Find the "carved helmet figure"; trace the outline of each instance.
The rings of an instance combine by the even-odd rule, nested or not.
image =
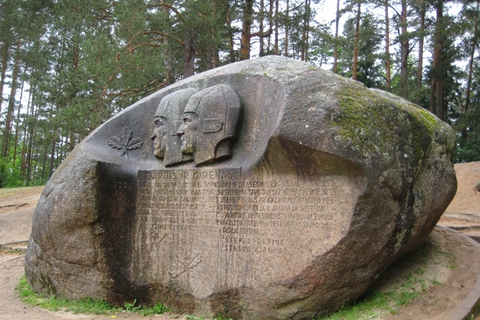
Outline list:
[[[188,102],[183,115],[183,122],[177,132],[182,141],[181,152],[188,154],[194,154],[195,161],[197,166],[206,164],[230,158],[232,153],[231,149],[232,141],[237,138],[239,126],[242,115],[242,107],[240,99],[236,91],[227,85],[222,84],[209,87],[193,95]]]
[[[184,154],[180,151],[181,143],[180,137],[177,135],[177,131],[182,123],[182,119],[183,111],[188,102],[189,98],[198,91],[192,88],[186,88],[188,89],[179,90],[164,97],[161,101],[154,116],[154,120],[155,126],[151,138],[153,140],[154,148],[154,155],[158,158],[162,159],[165,166],[183,162],[193,160],[193,156],[188,154]]]

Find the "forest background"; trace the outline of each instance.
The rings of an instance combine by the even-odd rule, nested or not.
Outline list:
[[[378,88],[395,93],[429,110],[453,126],[457,136],[456,162],[480,161],[480,98],[479,1],[465,0],[296,0],[119,0],[0,0],[0,172],[0,187],[43,185],[61,162],[84,137],[110,117],[139,99],[175,82],[200,72],[237,61],[273,54],[291,57],[357,80],[372,88]]]

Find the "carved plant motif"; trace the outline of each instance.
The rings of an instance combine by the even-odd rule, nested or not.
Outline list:
[[[121,156],[127,154],[128,157],[128,151],[139,149],[143,146],[143,140],[137,137],[133,138],[133,132],[130,128],[126,127],[120,130],[120,136],[113,136],[108,140],[108,145],[115,149],[121,150],[122,152]]]

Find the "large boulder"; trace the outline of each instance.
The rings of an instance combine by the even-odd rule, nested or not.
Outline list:
[[[272,56],[228,65],[186,79],[144,98],[106,122],[82,142],[57,169],[45,188],[35,212],[25,268],[28,282],[38,293],[73,299],[86,297],[106,299],[118,305],[135,299],[142,304],[163,303],[174,311],[210,317],[217,315],[246,319],[301,319],[332,311],[360,297],[393,261],[415,250],[431,232],[456,191],[456,180],[452,162],[455,139],[452,129],[429,112],[403,99],[288,58]]]

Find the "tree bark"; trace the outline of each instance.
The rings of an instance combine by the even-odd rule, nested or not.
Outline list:
[[[32,127],[32,125],[25,125],[24,128],[24,142],[22,147],[21,158],[21,162],[20,169],[21,175],[25,177],[27,165],[27,156],[28,158],[27,149],[29,144],[30,138],[30,127]],[[32,92],[36,89],[34,88],[36,87],[32,86],[29,91],[29,95],[26,110],[27,112],[26,117],[33,116],[34,113],[33,106],[31,110],[32,96]]]
[[[420,15],[419,38],[419,48],[417,70],[417,77],[416,90],[417,92],[416,97],[416,101],[419,105],[421,101],[421,97],[423,74],[423,57],[424,43],[425,21],[425,13],[426,7],[425,0],[421,0],[419,13]]]
[[[56,139],[55,134],[56,136],[56,130],[54,130],[54,138],[52,142],[50,157],[50,161],[49,165],[50,165],[48,178],[50,178],[52,176],[54,169],[54,164],[56,148]]]
[[[243,8],[242,29],[241,41],[240,56],[240,60],[245,60],[250,59],[250,49],[251,31],[251,27],[253,20],[253,8],[254,0],[245,0],[244,9]]]
[[[269,10],[268,14],[269,28],[270,32],[272,30],[274,23],[274,13],[273,15],[274,7],[274,1],[276,0],[269,0]],[[269,34],[267,44],[267,54],[270,54],[271,52],[272,45],[271,34]]]
[[[6,74],[7,68],[8,70],[9,54],[9,44],[6,42],[4,42],[2,48],[2,62],[0,80],[0,114],[2,110],[3,96],[3,90],[5,82]]]
[[[24,88],[25,80],[25,73],[24,71],[22,78],[22,85],[20,89],[20,100],[19,98],[20,103],[19,108],[18,106],[15,124],[15,133],[14,144],[13,159],[13,163],[15,163],[17,156],[17,149],[19,136],[19,132],[21,108],[21,104],[23,97]]]
[[[232,25],[231,13],[231,9],[230,4],[227,10],[227,16],[226,18],[228,30],[229,53],[229,59],[230,63],[232,63],[236,61],[234,46],[234,37]]]
[[[15,106],[15,98],[17,87],[17,81],[19,70],[20,51],[21,45],[21,38],[18,41],[12,77],[11,89],[9,98],[9,102],[6,116],[5,121],[5,128],[3,137],[4,141],[3,140],[2,154],[4,158],[9,154],[10,144],[11,128],[11,124]]]
[[[44,151],[43,164],[41,174],[41,178],[44,182],[46,180],[45,175],[46,169],[47,157],[48,153],[48,149],[49,145],[45,146]]]
[[[334,50],[334,61],[333,72],[337,74],[338,72],[338,50],[339,30],[340,10],[340,0],[337,0],[336,16],[335,27],[335,31]]]
[[[183,71],[184,78],[190,77],[190,76],[194,75],[195,67],[194,69],[195,57],[195,31],[193,30],[187,30],[186,33],[185,37],[186,37],[185,41],[184,54],[184,73]]]
[[[169,85],[175,82],[175,75],[172,58],[172,49],[169,43],[169,41],[168,37],[164,37],[163,42],[166,46],[166,53],[165,62],[166,72],[165,79],[166,85]],[[170,10],[167,5],[163,5],[162,8],[168,18]],[[168,28],[167,33],[171,33],[170,23],[167,28]]]
[[[264,46],[264,35],[263,37],[264,29],[264,0],[261,0],[260,3],[259,22],[260,43],[259,47],[259,56],[261,57],[265,55]]]
[[[477,41],[478,33],[477,35],[479,9],[480,1],[477,1],[475,18],[474,23],[474,34],[472,40],[470,55],[469,60],[469,70],[467,82],[466,94],[465,105],[463,109],[463,114],[467,113],[470,107],[471,88],[472,84],[473,73],[474,61],[475,53],[477,45]]]
[[[407,0],[402,0],[401,3],[402,8],[400,20],[401,20],[401,31],[400,40],[401,62],[401,76],[400,74],[401,80],[401,95],[404,99],[408,97],[408,63],[409,43],[407,35]]]
[[[275,0],[275,20],[274,18],[275,24],[275,33],[274,48],[274,52],[277,56],[279,53],[279,22],[278,18],[279,2],[278,0]]]
[[[437,0],[436,19],[434,37],[434,45],[432,73],[431,85],[430,106],[430,111],[435,114],[442,120],[444,119],[443,104],[443,89],[442,87],[443,83],[442,79],[443,51],[443,41],[442,37],[443,29],[443,0]]]
[[[361,9],[361,3],[359,0],[357,7],[356,27],[355,36],[355,40],[354,55],[353,60],[352,75],[352,79],[357,80],[358,59],[359,51],[359,45],[360,29]]]
[[[285,25],[285,40],[284,55],[287,56],[288,56],[289,38],[289,0],[286,0],[286,6]]]
[[[305,6],[304,20],[304,24],[302,36],[303,48],[302,46],[301,59],[303,61],[308,61],[309,41],[309,35],[310,15],[310,4],[311,0],[305,0],[304,6]]]
[[[391,70],[390,47],[390,42],[389,35],[390,31],[389,18],[389,4],[388,0],[386,0],[385,3],[385,58],[386,80],[386,88],[389,92],[391,89]]]

